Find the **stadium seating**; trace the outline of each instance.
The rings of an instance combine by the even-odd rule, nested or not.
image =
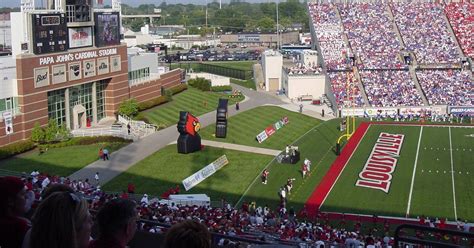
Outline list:
[[[348,54],[348,47],[343,38],[343,29],[340,20],[337,16],[334,6],[327,4],[321,4],[309,3],[310,18],[312,19],[313,26],[316,33],[323,58],[324,58],[325,64],[328,70],[345,69],[350,68],[346,63],[346,59],[344,54]]]
[[[349,4],[342,4],[338,5],[344,27],[346,33],[352,50],[362,61],[362,65],[358,65],[359,69],[392,69],[405,67],[400,61],[399,56],[402,46],[396,35],[394,27],[386,11],[388,7],[381,3],[353,3]]]
[[[407,3],[397,2],[399,3],[392,3],[391,6],[397,24],[407,49],[414,52],[418,63],[427,64],[442,64],[459,63],[461,59],[461,55],[458,50],[455,38],[450,33],[447,25],[449,25],[444,18],[443,8],[439,4],[433,3],[421,3],[417,2]]]
[[[364,100],[361,94],[355,78],[352,72],[333,72],[328,74],[331,82],[332,91],[336,99],[337,106],[343,106],[345,101],[350,101],[355,103],[355,106],[363,106]],[[355,99],[348,98],[348,93],[352,95]]]
[[[447,16],[449,20],[454,31],[458,41],[465,55],[474,59],[474,3],[466,1],[464,2],[452,2],[446,5],[445,10]]]
[[[466,71],[454,70],[422,70],[416,72],[417,77],[424,92],[430,105],[474,105],[474,82]]]
[[[388,71],[361,71],[360,73],[362,82],[370,105],[376,107],[410,106],[418,106],[423,105],[422,99],[415,86],[415,84],[407,71],[393,70]]]

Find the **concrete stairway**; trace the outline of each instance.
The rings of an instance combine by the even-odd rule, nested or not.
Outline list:
[[[353,67],[354,75],[357,80],[357,85],[359,88],[361,93],[364,100],[365,106],[369,106],[369,103],[365,89],[363,86],[362,81],[362,79],[359,73],[359,69],[357,67]]]
[[[416,75],[416,71],[415,66],[411,65],[410,67],[409,65],[409,70],[410,76],[411,76],[419,93],[422,99],[424,105],[427,106],[429,105],[428,101],[425,94],[424,93]]]
[[[397,36],[398,40],[399,40],[403,47],[406,47],[403,39],[399,29],[396,23],[394,15],[392,10],[390,6],[391,5],[387,5],[386,10],[387,13],[392,22],[394,31]]]
[[[465,56],[463,52],[456,36],[453,29],[452,28],[451,23],[450,23],[448,18],[446,14],[443,9],[443,11],[442,16],[445,21],[446,25],[448,29],[448,31],[455,42],[456,43],[456,47],[459,53],[462,57],[466,57]]]

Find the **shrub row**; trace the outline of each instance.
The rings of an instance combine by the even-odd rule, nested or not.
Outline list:
[[[88,145],[100,143],[129,143],[132,141],[130,140],[118,137],[110,136],[95,136],[93,137],[76,137],[71,139],[67,141],[49,144],[40,145],[39,147],[50,148],[57,148],[70,146],[79,145]]]
[[[224,86],[213,86],[211,87],[211,91],[216,92],[231,91],[232,91],[232,87],[230,85],[226,85]]]
[[[181,92],[187,89],[187,85],[185,84],[180,84],[178,85],[173,87],[166,90],[165,89],[164,95],[158,97],[144,102],[138,103],[138,111],[143,111],[154,107],[163,104],[172,100],[171,96]],[[148,122],[146,117],[140,114],[138,114],[136,118],[138,120],[142,120],[148,123],[151,123],[149,122]]]
[[[204,78],[199,78],[199,77],[197,78],[188,80],[188,84],[193,87],[194,87],[203,91],[210,91],[211,89],[211,82],[208,80]]]
[[[8,158],[13,156],[33,149],[36,147],[34,143],[30,140],[23,140],[1,147],[0,148],[0,160]]]

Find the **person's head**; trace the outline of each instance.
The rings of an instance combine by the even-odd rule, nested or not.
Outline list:
[[[65,192],[54,192],[41,202],[32,219],[32,224],[30,244],[31,248],[58,248],[62,247],[83,248],[88,247],[91,233],[92,223],[92,219],[88,209],[88,204],[86,200],[81,198],[73,193]]]
[[[114,239],[120,242],[125,244],[129,242],[133,237],[137,228],[137,221],[138,215],[136,209],[136,203],[130,200],[126,199],[113,199],[105,204],[99,211],[96,217],[97,219],[99,230],[99,239]]]
[[[62,184],[49,184],[46,189],[42,192],[41,197],[42,199],[46,199],[48,197],[52,194],[58,192],[65,192],[72,193],[76,192],[69,186]]]
[[[0,216],[20,216],[25,213],[26,198],[25,200],[26,190],[25,185],[21,179],[16,177],[6,176],[8,177],[0,177],[0,195],[4,200],[0,201]]]
[[[165,248],[211,248],[211,235],[207,228],[203,224],[190,220],[188,220],[174,225],[167,231],[165,238],[164,245]]]

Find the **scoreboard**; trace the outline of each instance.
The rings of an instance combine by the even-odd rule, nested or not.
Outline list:
[[[33,14],[32,17],[33,39],[33,50],[34,54],[42,54],[67,51],[68,47],[68,34],[66,22],[65,14]]]

